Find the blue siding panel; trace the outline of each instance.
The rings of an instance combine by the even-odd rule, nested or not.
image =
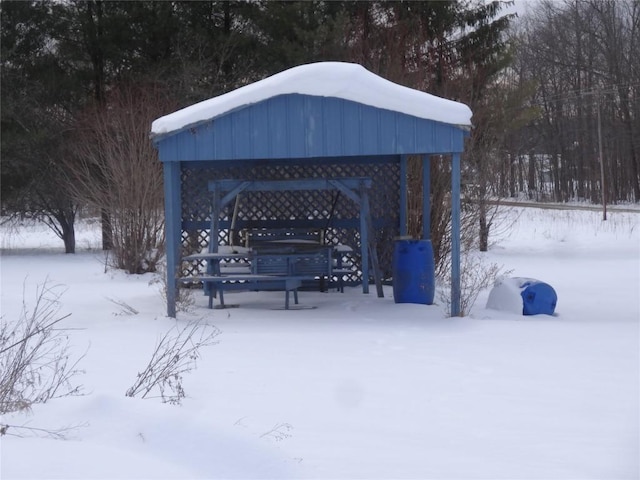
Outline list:
[[[307,157],[305,138],[305,114],[304,107],[297,95],[292,98],[287,96],[287,105],[288,123],[286,126],[288,133],[288,145],[287,156]]]
[[[162,161],[203,161],[303,158],[359,156],[462,152],[466,132],[458,127],[339,99],[292,94],[275,97],[234,111],[190,128],[167,135],[156,140]]]
[[[205,145],[201,152],[201,158],[211,158],[215,153],[215,137],[214,126],[213,122],[208,122],[205,131],[205,135],[201,138],[201,142]]]
[[[254,158],[251,137],[253,115],[253,109],[249,108],[236,111],[231,115],[232,121],[232,134],[233,154],[235,158]]]
[[[305,96],[303,99],[304,104],[303,108],[304,116],[304,135],[306,156],[320,156],[325,154],[323,136],[324,121],[323,116],[323,104],[312,97]]]
[[[431,129],[432,133],[431,137],[433,142],[430,150],[434,150],[434,146],[438,145],[440,150],[444,149],[449,151],[449,147],[451,143],[451,136],[449,131],[441,129],[439,124],[434,124]]]
[[[362,113],[360,121],[362,153],[366,155],[375,155],[379,151],[378,136],[380,116],[378,115],[380,111],[367,106],[362,106],[361,109]]]
[[[388,115],[389,118],[381,112],[378,119],[379,125],[377,144],[379,151],[396,151],[397,147],[397,139],[395,129],[395,125],[397,121],[397,114],[393,113]]]
[[[324,101],[323,106],[324,132],[325,136],[324,138],[325,144],[324,151],[324,155],[329,156],[337,156],[341,154],[343,150],[343,109],[344,101],[337,99],[331,98]]]
[[[178,143],[177,148],[180,155],[184,155],[186,159],[192,160],[193,159],[197,159],[196,150],[195,133],[190,130],[186,130],[178,139]]]
[[[343,139],[342,143],[343,147],[342,155],[355,155],[362,154],[361,141],[361,116],[360,105],[353,104],[345,102],[342,114],[343,116]]]
[[[417,145],[416,124],[415,117],[412,117],[404,115],[397,115],[395,125],[395,133],[397,141],[397,147],[400,154],[405,154],[416,153]]]
[[[173,137],[168,137],[162,140],[162,142],[157,143],[158,151],[158,157],[161,162],[173,161],[177,156],[177,151],[175,147],[176,141],[177,136],[171,136]]]
[[[276,97],[263,108],[267,108],[269,121],[265,128],[269,137],[270,145],[271,157],[276,158],[288,158],[288,142],[287,138],[288,134],[287,126],[288,120],[287,115],[288,111],[284,97]]]
[[[269,124],[269,108],[267,104],[262,108],[257,108],[253,110],[253,120],[250,135],[250,141],[253,146],[253,153],[256,158],[270,158],[271,153],[268,129],[264,128],[264,126]]]
[[[211,140],[214,144],[215,159],[220,158],[232,158],[232,152],[231,148],[232,144],[231,140],[232,138],[232,131],[231,116],[226,116],[215,120],[215,130],[212,135]]]

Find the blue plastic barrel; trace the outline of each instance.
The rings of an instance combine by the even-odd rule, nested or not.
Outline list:
[[[523,315],[533,315],[542,314],[553,315],[557,302],[557,295],[554,289],[546,283],[538,281],[530,280],[521,285],[522,290],[521,294],[523,301]]]
[[[414,303],[431,305],[434,299],[435,287],[435,269],[432,243],[428,240],[397,240],[394,247],[393,258],[393,293],[395,303]]]

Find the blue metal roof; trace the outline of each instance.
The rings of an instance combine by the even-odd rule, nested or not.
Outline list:
[[[420,118],[403,113],[370,106],[334,97],[323,97],[298,94],[287,94],[270,98],[258,103],[248,105],[183,129],[154,137],[162,162],[241,160],[296,159],[324,157],[342,157],[410,154],[432,154],[462,152],[467,129],[463,127]]]

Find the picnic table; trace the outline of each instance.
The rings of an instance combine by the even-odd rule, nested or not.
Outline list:
[[[308,244],[287,244],[281,243],[236,253],[220,252],[213,252],[193,254],[183,258],[184,261],[207,261],[207,273],[203,275],[188,276],[180,278],[181,283],[202,283],[209,298],[209,308],[213,308],[213,298],[218,294],[221,308],[225,308],[224,297],[224,290],[285,290],[285,309],[290,309],[289,294],[293,292],[295,304],[298,304],[298,290],[304,281],[317,280],[321,283],[334,276],[333,259],[333,247]]]

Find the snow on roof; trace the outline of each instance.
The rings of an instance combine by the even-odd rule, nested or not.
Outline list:
[[[290,94],[301,94],[313,96],[334,97],[388,110],[395,111],[417,117],[460,126],[471,126],[472,111],[466,105],[396,84],[370,72],[358,64],[338,62],[320,62],[295,67],[230,92],[190,106],[155,120],[152,124],[151,135],[160,135],[175,131],[219,116],[241,107],[257,103],[279,95]]]

